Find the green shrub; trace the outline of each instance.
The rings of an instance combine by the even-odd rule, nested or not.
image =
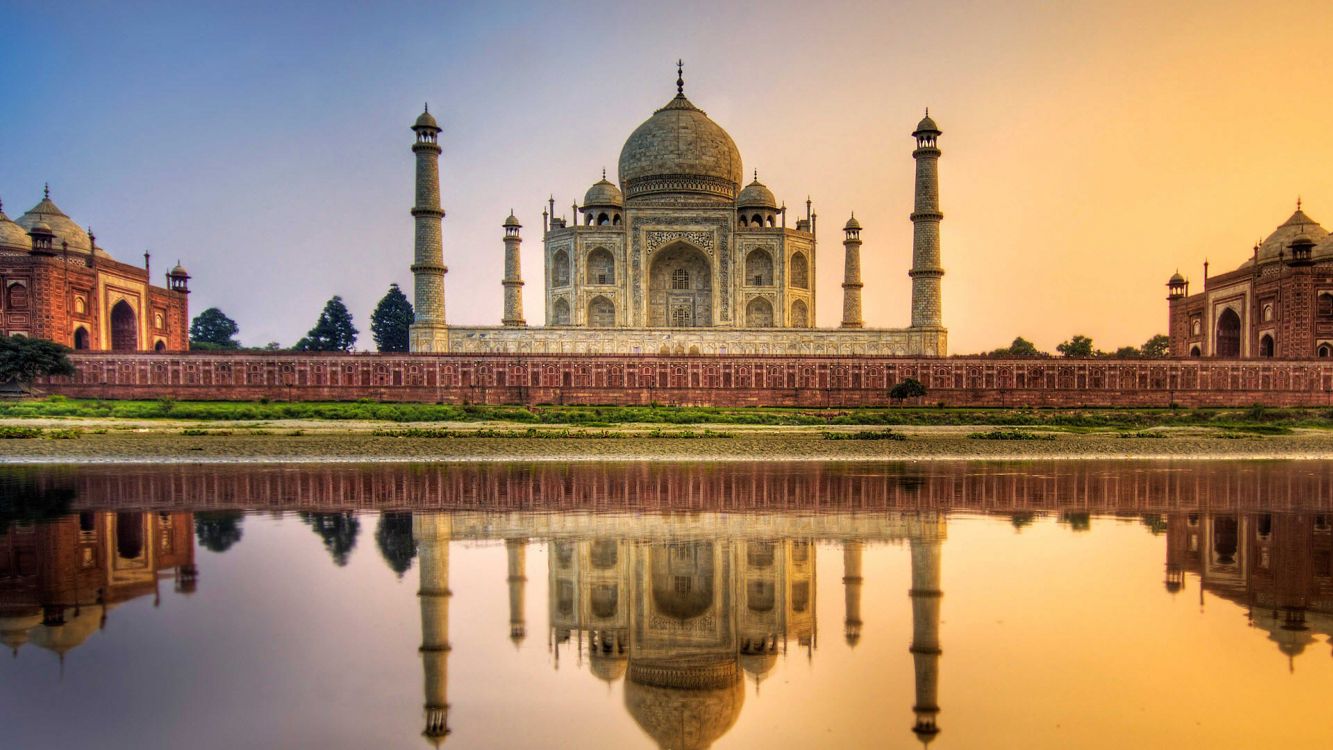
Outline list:
[[[73,428],[57,428],[44,431],[43,436],[49,439],[78,439],[81,435],[81,431]]]
[[[828,440],[884,440],[903,441],[907,440],[907,435],[889,430],[873,431],[835,432],[822,432],[823,439]]]
[[[992,430],[994,431],[969,433],[968,439],[987,440],[1014,441],[1051,441],[1056,439],[1056,435],[1013,430]]]
[[[0,439],[30,439],[39,438],[42,434],[42,429],[34,427],[5,425],[0,427]]]

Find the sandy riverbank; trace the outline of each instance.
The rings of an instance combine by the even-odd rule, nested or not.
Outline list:
[[[983,440],[969,438],[969,434],[992,431],[987,427],[896,427],[906,440],[836,440],[827,438],[828,432],[879,432],[871,428],[639,425],[599,428],[535,427],[548,437],[528,436],[526,426],[496,423],[434,423],[409,425],[373,422],[291,421],[204,423],[164,420],[0,420],[0,424],[38,427],[48,431],[45,437],[0,440],[0,464],[79,463],[374,462],[590,461],[602,460],[709,461],[866,460],[1181,459],[1333,459],[1333,433],[1321,430],[1296,430],[1288,434],[1262,436],[1207,428],[1157,428],[1148,432],[1162,437],[1123,437],[1111,432],[1025,431],[1047,439]],[[424,429],[431,437],[392,437],[381,433]],[[706,431],[727,436],[681,437]],[[55,430],[77,437],[52,439]],[[499,433],[498,437],[477,436],[478,430]]]

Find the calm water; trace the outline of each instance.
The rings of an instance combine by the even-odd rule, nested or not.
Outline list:
[[[845,465],[116,468],[9,470],[0,473],[0,638],[13,657],[0,659],[0,748],[465,747],[910,747],[927,740],[935,747],[1326,747],[1333,743],[1333,468],[1324,463]]]

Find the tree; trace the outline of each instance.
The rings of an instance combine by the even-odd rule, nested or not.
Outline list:
[[[382,352],[407,352],[409,348],[409,327],[414,319],[414,308],[395,282],[378,304],[371,316],[371,330],[378,350]]]
[[[1141,348],[1141,353],[1144,358],[1150,358],[1154,359],[1165,358],[1170,355],[1170,340],[1168,336],[1159,334],[1152,337],[1143,344]]]
[[[376,542],[382,555],[389,566],[400,579],[410,569],[417,550],[412,528],[412,514],[408,512],[386,512],[381,514],[375,533]]]
[[[0,487],[0,534],[5,533],[14,522],[28,524],[53,521],[68,514],[77,495],[77,491],[63,481],[41,481],[36,474],[20,469],[7,475]]]
[[[335,295],[326,304],[315,326],[293,347],[299,351],[350,351],[354,345],[359,331],[354,327],[352,316],[340,296]]]
[[[1093,341],[1088,337],[1081,335],[1075,335],[1068,341],[1062,343],[1057,346],[1057,351],[1062,355],[1068,358],[1088,358],[1094,355]]]
[[[1117,349],[1112,356],[1123,359],[1130,358],[1141,358],[1142,356],[1140,349],[1132,346],[1124,346]]]
[[[28,385],[39,377],[48,376],[72,376],[77,372],[67,356],[71,350],[65,346],[41,339],[32,339],[22,336],[7,336],[0,339],[0,384],[16,384],[21,387]]]
[[[998,357],[1042,357],[1049,356],[1046,352],[1042,352],[1031,342],[1020,336],[1015,338],[1009,346],[996,349],[991,352],[991,356]]]
[[[355,547],[360,528],[359,521],[351,512],[334,512],[330,513],[300,513],[301,517],[323,540],[325,549],[329,552],[335,564],[341,567],[346,565],[350,554]]]
[[[226,551],[243,538],[240,526],[244,514],[238,511],[202,511],[194,513],[195,533],[200,545],[211,552],[221,553]]]
[[[891,387],[889,394],[892,400],[901,401],[911,398],[918,398],[923,397],[927,394],[927,390],[923,384],[913,378],[909,378]]]
[[[233,338],[239,331],[238,325],[217,307],[211,307],[196,316],[190,326],[190,343],[192,349],[237,349],[241,345]]]

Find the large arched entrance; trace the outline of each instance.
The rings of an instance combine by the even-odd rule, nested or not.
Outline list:
[[[110,318],[111,324],[111,335],[112,351],[136,351],[138,347],[138,330],[137,317],[133,309],[127,301],[122,300],[112,307]]]
[[[712,270],[708,258],[699,249],[684,243],[678,243],[657,252],[651,265],[649,281],[649,325],[655,327],[706,327],[712,325]]]
[[[1233,310],[1229,308],[1222,312],[1218,319],[1217,328],[1215,353],[1217,357],[1236,358],[1241,355],[1241,321],[1239,315]]]
[[[714,604],[714,584],[715,562],[712,542],[697,542],[657,545],[651,549],[650,564],[653,605],[657,612],[680,621],[688,620],[702,615],[711,610]]]

